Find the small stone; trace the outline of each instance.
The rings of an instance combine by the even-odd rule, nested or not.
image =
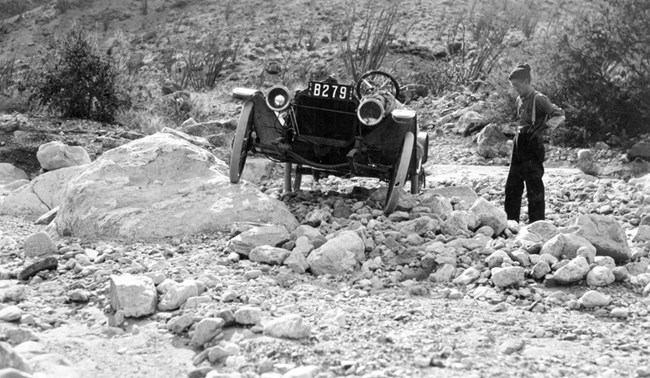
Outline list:
[[[591,269],[587,275],[586,281],[588,286],[607,286],[615,281],[615,277],[612,271],[609,267],[603,266],[597,266]]]
[[[39,232],[26,237],[23,247],[26,257],[36,257],[56,253],[58,250],[55,244],[50,237],[46,232]]]
[[[248,280],[252,280],[257,278],[261,276],[263,273],[262,271],[258,269],[253,269],[255,270],[251,270],[244,273],[244,278]]]
[[[545,261],[540,261],[533,266],[531,274],[534,279],[543,279],[547,274],[551,272],[551,268],[547,262]]]
[[[220,318],[205,318],[197,323],[191,342],[192,346],[198,347],[203,345],[211,340],[221,332],[224,325],[224,320]]]
[[[611,297],[594,290],[591,290],[582,295],[578,302],[582,307],[588,308],[601,307],[608,306],[611,302]]]
[[[282,374],[282,378],[315,378],[320,372],[320,367],[313,365],[308,366],[301,366],[290,370],[283,375]]]
[[[612,309],[610,313],[610,316],[614,318],[626,319],[629,315],[629,310],[626,308],[617,307],[617,308]]]
[[[80,289],[73,289],[75,290],[71,290],[68,294],[68,297],[71,302],[81,303],[85,303],[89,301],[89,299],[92,294],[88,290]]]
[[[257,307],[243,307],[234,312],[235,322],[242,325],[254,325],[260,323],[261,319],[261,309]]]
[[[141,317],[150,315],[155,312],[157,303],[157,292],[152,280],[148,277],[144,276],[135,276],[128,274],[122,275],[112,275],[110,278],[110,293],[109,293],[111,308],[115,311],[123,311],[124,317]]]
[[[23,310],[18,307],[14,305],[11,305],[0,309],[0,320],[2,321],[11,322],[20,320],[22,315],[23,315]]]
[[[191,326],[194,322],[194,317],[189,314],[183,314],[183,315],[173,318],[167,323],[167,329],[171,331],[172,333],[176,334],[180,334]]]
[[[311,335],[311,325],[305,322],[301,316],[297,314],[288,314],[278,318],[271,320],[264,325],[263,333],[267,336],[282,338],[297,339],[306,338]]]
[[[511,266],[513,267],[497,268],[492,269],[492,274],[491,279],[494,284],[498,287],[503,288],[517,285],[524,281],[524,268],[517,266]]]
[[[38,273],[45,270],[56,270],[58,266],[58,259],[53,256],[48,256],[29,265],[22,270],[18,274],[18,279],[24,281],[28,280]]]
[[[522,339],[509,339],[511,340],[507,340],[500,345],[499,350],[502,354],[510,355],[516,352],[518,352],[524,349],[525,345],[525,341]]]

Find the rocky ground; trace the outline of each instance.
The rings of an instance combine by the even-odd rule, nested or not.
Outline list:
[[[513,252],[521,251],[513,234],[525,225],[510,224],[507,233],[483,244],[472,242],[471,235],[452,235],[443,231],[400,232],[400,227],[416,214],[413,209],[385,216],[369,202],[370,192],[358,188],[377,186],[372,181],[330,178],[314,184],[307,179],[301,192],[283,198],[305,227],[321,233],[320,239],[339,230],[363,228],[367,236],[363,268],[341,276],[301,273],[300,264],[278,265],[272,260],[236,254],[231,240],[234,234],[208,235],[161,241],[155,244],[96,242],[64,238],[51,247],[57,268],[28,276],[27,267],[42,258],[25,256],[33,253],[25,241],[46,227],[3,215],[0,224],[0,292],[2,296],[0,334],[6,342],[0,355],[9,366],[28,366],[34,377],[140,377],[316,377],[357,376],[372,377],[479,376],[650,376],[648,332],[650,299],[642,291],[649,280],[647,244],[631,242],[643,214],[647,213],[648,197],[638,187],[617,178],[596,178],[567,167],[549,169],[546,174],[548,217],[555,226],[566,226],[578,214],[598,213],[612,215],[627,232],[634,257],[608,286],[588,287],[586,279],[559,287],[550,276],[535,279],[533,265]],[[428,191],[457,185],[468,186],[495,205],[500,205],[507,166],[428,165]],[[161,297],[155,314],[135,319],[110,309],[119,287],[141,287],[118,281],[128,275],[150,277]],[[461,148],[467,141],[447,134],[432,143],[432,162],[452,163],[449,155],[473,157],[471,150]],[[489,267],[524,266],[526,277],[514,284],[501,287]],[[435,271],[447,262],[457,267],[447,282]],[[264,186],[271,195],[281,185],[278,177]],[[303,245],[294,235],[284,247],[291,250]],[[474,267],[478,273],[472,280],[465,277]],[[441,248],[453,254],[426,253]],[[11,344],[15,354],[6,353]]]

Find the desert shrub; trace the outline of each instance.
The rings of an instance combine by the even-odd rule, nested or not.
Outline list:
[[[381,68],[383,62],[388,52],[391,43],[394,39],[399,17],[400,1],[395,1],[384,3],[371,0],[367,0],[360,11],[355,1],[348,1],[344,9],[345,13],[344,21],[338,25],[338,30],[332,33],[333,40],[340,40],[338,56],[344,66],[348,76],[355,81],[367,71]]]
[[[35,84],[33,99],[66,117],[83,118],[107,122],[113,121],[116,110],[129,105],[129,98],[117,85],[117,73],[111,61],[106,56],[99,52],[98,43],[87,30],[74,25],[62,38],[55,43],[52,62],[43,67],[43,73]]]
[[[0,93],[6,92],[13,83],[14,81],[14,77],[16,69],[15,68],[15,58],[11,58],[7,59],[0,59]]]
[[[552,61],[556,69],[552,74],[556,76],[558,87],[554,88],[557,96],[566,109],[568,124],[583,130],[584,139],[589,141],[604,140],[609,134],[624,138],[646,131],[650,118],[650,37],[650,3],[646,0],[607,0],[595,15],[591,14],[580,17],[562,30],[562,35],[557,38],[556,53],[552,54]]]
[[[197,90],[211,89],[215,87],[217,81],[227,66],[235,63],[241,46],[241,41],[233,35],[236,34],[222,31],[213,33],[209,35],[201,41],[194,44],[191,48],[175,51],[168,51],[164,55],[169,61],[162,64],[169,70],[168,73],[172,77],[173,81],[185,89],[190,88]]]

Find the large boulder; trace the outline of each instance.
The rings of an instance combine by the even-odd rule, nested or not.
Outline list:
[[[89,154],[83,147],[77,146],[69,146],[59,141],[52,141],[39,146],[37,153],[37,158],[42,168],[49,171],[67,167],[89,164],[91,162]]]
[[[508,155],[507,138],[494,124],[489,124],[477,135],[477,150],[480,155],[488,159],[500,156],[504,156]]]
[[[16,167],[9,163],[0,163],[0,185],[5,185],[18,180],[29,179],[29,177],[27,173],[21,169]]]
[[[228,167],[208,151],[191,143],[179,132],[174,133],[160,132],[110,150],[88,165],[67,184],[55,223],[59,234],[94,239],[154,239],[219,231],[229,231],[233,223],[253,221],[281,225],[292,231],[299,223],[283,203],[260,192],[255,186],[245,183],[232,185],[227,175]]]
[[[598,255],[612,257],[617,263],[626,262],[631,258],[631,251],[628,245],[626,235],[624,230],[615,218],[609,216],[594,214],[584,214],[579,216],[574,220],[573,225],[578,227],[577,235],[581,236],[588,240],[596,249]]]
[[[65,185],[86,166],[74,166],[43,173],[30,182],[22,187],[9,194],[5,200],[0,206],[0,214],[6,214],[23,217],[27,219],[34,220],[59,205],[61,202]]]

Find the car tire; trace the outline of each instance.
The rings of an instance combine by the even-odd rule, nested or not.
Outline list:
[[[389,185],[386,204],[384,209],[384,213],[387,214],[394,212],[398,204],[400,195],[406,179],[411,160],[415,138],[413,132],[405,132],[403,145],[399,162],[397,164],[397,168]]]
[[[252,126],[253,104],[251,101],[247,101],[244,105],[241,112],[232,146],[230,161],[229,177],[231,183],[237,183],[240,181],[247,157],[251,134],[253,125]]]

